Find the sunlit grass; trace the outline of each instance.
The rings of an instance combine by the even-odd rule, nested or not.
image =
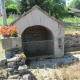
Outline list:
[[[10,18],[10,16],[7,20],[7,23],[8,25],[16,19],[14,18]],[[2,17],[0,17],[0,27],[2,24]]]
[[[66,22],[71,22],[72,23],[78,21],[80,22],[80,18],[75,17],[73,18],[64,18],[63,21]]]
[[[58,67],[57,69],[50,69],[48,68],[44,69],[46,68],[38,69],[30,69],[30,70],[34,75],[36,79],[37,80],[80,80],[80,63],[75,63],[69,66],[70,65],[67,65],[65,67],[65,65],[61,68]]]
[[[4,58],[5,56],[5,52],[2,48],[2,44],[0,40],[0,58]]]
[[[77,30],[74,28],[65,28],[65,34],[71,34]]]

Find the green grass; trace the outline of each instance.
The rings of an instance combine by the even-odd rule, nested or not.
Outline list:
[[[63,20],[64,22],[68,22],[72,23],[76,22],[77,19],[79,23],[80,22],[80,18],[73,17],[75,18],[64,18]]]
[[[9,18],[8,17],[7,22],[8,25],[16,19],[12,18]],[[2,17],[0,17],[0,27],[2,24]]]
[[[5,58],[5,52],[2,48],[2,45],[0,40],[0,58]]]

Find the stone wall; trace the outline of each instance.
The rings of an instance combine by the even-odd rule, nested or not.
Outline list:
[[[80,50],[80,35],[77,33],[73,34],[75,35],[71,34],[67,34],[65,35],[64,46],[64,50],[67,51],[73,51]]]
[[[54,40],[48,40],[46,41],[40,41],[26,42],[22,42],[23,46],[23,50],[24,50],[26,56],[29,57],[39,57],[39,58],[43,56],[47,56],[54,55]]]
[[[36,26],[29,27],[25,29],[22,35],[22,41],[24,42],[37,41],[48,40],[52,40],[53,39],[53,35],[51,31],[48,29],[42,26],[40,26],[36,25]]]

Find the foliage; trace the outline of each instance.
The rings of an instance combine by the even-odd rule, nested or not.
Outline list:
[[[0,17],[2,17],[2,14],[0,12]]]
[[[52,16],[54,16],[58,19],[62,19],[62,18],[67,16],[67,10],[65,6],[65,4],[63,0],[18,0],[20,3],[20,8],[21,6],[20,10],[22,14],[23,12],[28,10],[34,6],[34,5],[38,5],[39,6],[44,10],[50,14]]]
[[[13,13],[17,14],[17,10],[13,8],[6,8],[6,10],[7,16],[8,18],[10,13]]]
[[[8,16],[10,13],[16,13],[21,14],[25,12],[31,8],[35,5],[37,5],[41,7],[41,8],[47,12],[52,16],[56,17],[58,19],[62,19],[62,18],[67,16],[67,9],[66,9],[64,0],[9,0],[11,1],[7,0],[6,1],[6,11]]]
[[[0,34],[4,37],[17,37],[18,35],[18,31],[16,27],[14,26],[9,26],[7,27],[3,26],[1,27],[0,28]]]
[[[16,2],[13,0],[8,1],[10,0],[6,0],[6,5],[5,3],[6,7],[7,16],[9,16],[10,13],[19,13],[18,9],[17,8],[17,4],[18,6],[17,2]]]
[[[11,1],[7,0],[6,1],[6,7],[7,15],[9,15],[11,13],[16,13],[21,14],[25,12],[31,8],[35,5],[36,5],[40,6],[43,10],[47,12],[52,16],[56,17],[57,19],[61,19],[68,16],[67,13],[68,12],[66,6],[65,5],[65,1],[63,0],[9,0]]]
[[[69,7],[80,9],[80,0],[73,0],[70,5]]]
[[[75,16],[75,12],[69,11],[68,10],[68,14],[70,17],[74,17]]]
[[[14,20],[17,19],[18,17],[15,16],[13,17],[12,16],[7,18],[7,22],[9,26],[11,22],[13,22]],[[0,27],[2,25],[2,17],[0,17]],[[10,15],[9,15],[10,16]]]

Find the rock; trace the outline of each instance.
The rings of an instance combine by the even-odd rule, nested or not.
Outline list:
[[[21,61],[24,65],[25,63],[25,59],[22,59]]]
[[[6,58],[8,59],[12,58],[15,54],[14,52],[10,50],[6,50],[5,53]]]
[[[16,69],[12,68],[8,68],[9,73],[10,72],[12,72]]]
[[[22,65],[24,66],[19,66],[18,70],[20,74],[24,73],[28,71],[27,66],[28,65]]]
[[[17,57],[12,57],[14,58],[7,59],[7,62],[13,62],[17,61]]]
[[[16,66],[16,62],[11,62],[7,63],[7,64],[9,68],[14,66],[15,64]]]
[[[19,74],[15,74],[17,75],[11,75],[7,78],[10,79],[18,79],[19,78]]]
[[[1,59],[0,60],[0,66],[5,66],[6,62],[7,64],[7,59],[5,58]]]
[[[2,70],[0,70],[0,80],[5,79],[8,77],[8,73],[6,69]]]
[[[16,63],[19,65],[24,65],[25,63],[25,59],[21,59]]]
[[[23,80],[31,80],[31,74],[26,74],[24,75],[23,76]]]

